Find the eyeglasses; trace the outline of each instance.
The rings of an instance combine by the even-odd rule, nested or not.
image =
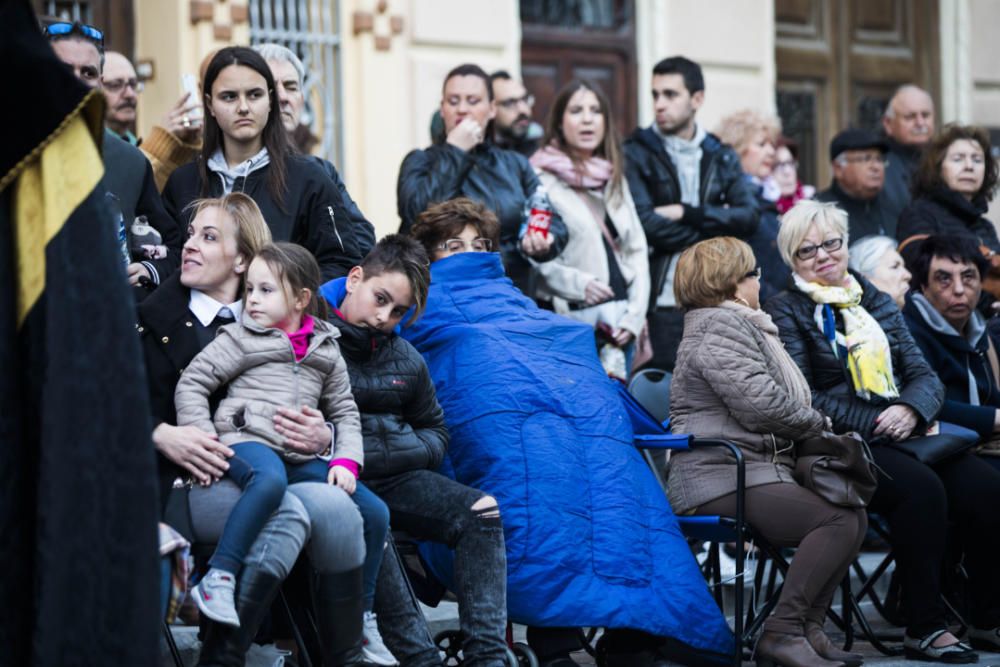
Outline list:
[[[81,35],[97,43],[99,48],[103,50],[104,44],[104,33],[95,27],[77,22],[55,22],[46,26],[43,31],[46,36],[64,36],[76,33]]]
[[[849,155],[843,155],[837,159],[842,162],[866,164],[873,163],[877,165],[885,166],[888,164],[888,160],[884,155],[868,153],[868,154],[848,156]]]
[[[130,86],[134,92],[139,93],[143,92],[145,83],[134,78],[127,79],[103,80],[102,83],[104,89],[112,93],[117,93]]]
[[[825,241],[818,245],[808,245],[802,246],[794,253],[796,258],[800,260],[806,260],[815,257],[820,247],[828,254],[835,252],[841,249],[843,245],[843,238],[833,238]]]
[[[959,276],[961,282],[965,288],[975,288],[979,286],[981,279],[978,270],[974,269],[968,269],[961,272]],[[947,289],[951,287],[955,281],[954,275],[945,271],[939,270],[933,274],[932,279],[941,289]]]
[[[491,239],[483,238],[476,238],[469,242],[459,238],[453,238],[445,241],[438,245],[438,250],[445,250],[455,253],[468,251],[475,252],[489,252],[492,247],[492,243]]]
[[[792,160],[788,161],[776,162],[773,168],[774,170],[785,169],[796,169],[798,165],[797,160]]]
[[[759,280],[762,276],[762,267],[756,266],[752,271],[748,272],[744,275],[744,279],[755,278]]]
[[[497,102],[497,105],[507,110],[511,110],[517,107],[521,103],[523,103],[530,107],[534,106],[535,99],[532,94],[526,94],[522,97],[514,98],[510,98]]]

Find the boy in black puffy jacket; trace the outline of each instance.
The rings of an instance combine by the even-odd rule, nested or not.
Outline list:
[[[459,601],[460,624],[465,637],[463,656],[477,665],[506,665],[505,650],[506,606],[506,555],[499,509],[494,498],[435,472],[442,462],[448,441],[443,412],[437,400],[434,385],[424,360],[410,344],[395,334],[395,329],[412,308],[411,322],[422,313],[430,279],[428,258],[420,243],[401,235],[390,235],[381,240],[359,266],[352,268],[347,277],[328,282],[320,290],[334,311],[330,321],[342,331],[339,343],[348,368],[352,390],[361,415],[366,465],[361,478],[389,507],[392,526],[420,539],[446,543],[455,553],[453,586]],[[405,662],[413,656],[397,655]],[[366,636],[372,619],[366,619]]]

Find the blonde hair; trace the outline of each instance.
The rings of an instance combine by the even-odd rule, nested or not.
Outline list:
[[[756,262],[752,249],[743,241],[733,237],[717,237],[701,241],[683,251],[677,263],[673,286],[675,298],[679,306],[689,309],[715,306],[735,296],[738,283],[754,270]]]
[[[798,202],[782,216],[777,237],[777,246],[783,260],[789,267],[794,269],[795,253],[808,233],[811,225],[815,223],[821,231],[827,232],[831,231],[841,236],[845,247],[848,245],[848,215],[834,203],[803,199]]]
[[[190,211],[192,220],[201,212],[208,208],[217,208],[224,212],[233,222],[236,228],[236,236],[237,252],[249,263],[272,239],[270,230],[257,204],[250,196],[238,192],[234,192],[218,198],[208,198],[196,199],[186,207],[184,211]]]
[[[772,143],[776,143],[780,137],[782,128],[780,118],[771,114],[766,114],[750,109],[744,109],[728,115],[721,120],[716,132],[722,142],[731,145],[740,156],[754,139],[757,132],[763,131]]]

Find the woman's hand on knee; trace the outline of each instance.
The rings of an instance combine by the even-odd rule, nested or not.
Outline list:
[[[285,438],[284,446],[296,452],[309,455],[321,453],[331,447],[333,437],[330,426],[325,422],[323,414],[317,409],[304,406],[299,410],[282,407],[276,413],[273,421],[276,432]]]
[[[911,407],[897,403],[885,409],[876,419],[876,427],[873,432],[875,436],[886,435],[895,440],[904,440],[910,436],[919,422],[919,417]]]
[[[228,447],[218,442],[217,436],[206,432],[194,426],[177,426],[161,423],[152,433],[155,448],[166,458],[191,473],[197,482],[203,485],[207,485],[221,478],[229,468],[227,458],[233,456],[233,451]]]

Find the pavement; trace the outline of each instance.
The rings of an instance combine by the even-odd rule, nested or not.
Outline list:
[[[422,607],[433,637],[443,631],[458,628],[458,612],[456,602],[442,601],[437,608]],[[900,656],[886,656],[879,653],[871,644],[859,639],[851,649],[865,655],[865,665],[871,667],[914,667],[917,663],[905,660]],[[173,626],[172,631],[186,667],[196,664],[199,645],[196,627],[184,626]],[[246,667],[282,667],[286,654],[272,646],[255,646],[247,656]],[[860,606],[876,634],[895,636],[885,642],[891,647],[897,647],[901,645],[902,630],[892,626],[878,615],[866,599]],[[1000,653],[980,652],[979,666],[1000,666]],[[882,554],[868,553],[861,555],[861,565],[870,572],[881,559]],[[581,665],[588,666],[596,664],[593,658],[583,650],[571,656]],[[843,645],[844,635],[828,622],[826,630],[835,643]],[[732,587],[728,586],[724,596],[730,623],[732,623]],[[524,641],[525,626],[513,625],[514,641]],[[174,667],[169,654],[165,654],[161,664],[165,667]],[[882,594],[888,580],[887,576],[882,578]],[[833,609],[840,612],[838,595]],[[749,666],[754,662],[744,662]]]

